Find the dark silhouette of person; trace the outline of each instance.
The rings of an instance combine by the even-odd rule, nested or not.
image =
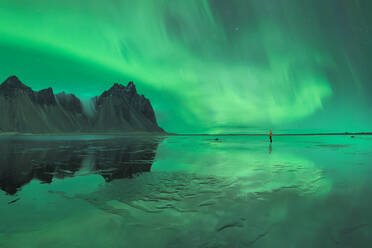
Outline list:
[[[272,143],[272,137],[273,133],[271,129],[270,131],[269,134],[270,139],[270,143]]]

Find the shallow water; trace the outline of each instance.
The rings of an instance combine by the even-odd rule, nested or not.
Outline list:
[[[273,145],[268,144],[266,137],[220,137],[219,141],[204,137],[115,137],[111,136],[45,137],[0,137],[0,247],[190,247],[369,247],[372,240],[372,136],[329,136],[275,137]]]

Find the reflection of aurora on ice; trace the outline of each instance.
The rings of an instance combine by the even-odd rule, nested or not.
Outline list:
[[[286,188],[296,190],[301,194],[308,193],[315,193],[327,192],[332,183],[323,176],[322,169],[318,168],[312,161],[283,149],[280,144],[276,145],[281,151],[268,152],[266,148],[267,144],[259,141],[257,138],[253,137],[250,142],[244,141],[244,138],[233,138],[226,142],[215,143],[206,141],[202,139],[193,139],[200,145],[191,144],[187,141],[180,140],[174,143],[172,139],[165,140],[160,146],[158,151],[157,160],[153,163],[152,171],[184,171],[224,178],[228,178],[241,186],[243,192],[266,192],[275,191]],[[182,149],[182,159],[175,162],[179,157],[178,152]]]
[[[258,178],[252,174],[237,178],[222,178],[214,176],[192,174],[179,172],[157,173],[146,174],[140,175],[131,180],[118,180],[104,186],[94,193],[87,195],[81,197],[96,205],[105,209],[110,209],[115,213],[120,213],[123,206],[120,202],[125,204],[124,209],[128,210],[134,208],[150,213],[158,213],[168,210],[172,210],[180,212],[198,212],[200,207],[209,207],[218,206],[231,201],[267,200],[272,195],[280,192],[289,191],[293,194],[300,196],[304,194],[319,195],[328,193],[330,188],[330,183],[324,180],[320,171],[313,171],[312,168],[303,169],[303,173],[298,173],[286,172],[287,175],[281,175],[277,168],[273,170],[267,171],[258,171]],[[263,181],[259,180],[269,174],[273,175],[268,179]],[[290,169],[285,166],[282,169],[286,171]]]
[[[194,235],[205,237],[201,239],[208,244],[225,244],[227,238],[239,237],[241,244],[248,244],[267,235],[273,227],[273,221],[285,221],[290,207],[283,205],[281,198],[288,198],[293,206],[304,207],[299,200],[302,197],[318,198],[327,197],[331,188],[331,183],[312,162],[295,155],[261,153],[252,149],[249,156],[240,150],[226,152],[228,146],[233,149],[237,148],[233,141],[222,145],[225,149],[216,148],[213,143],[206,146],[201,142],[205,149],[193,149],[194,144],[185,145],[184,141],[178,142],[170,139],[168,148],[166,140],[160,147],[157,161],[153,166],[153,172],[140,175],[130,180],[118,180],[99,188],[95,193],[77,195],[77,199],[84,199],[102,211],[123,217],[132,232],[129,236],[129,240],[138,238],[137,233],[141,229],[167,236],[177,234],[181,240]],[[183,147],[182,159],[178,159],[178,164],[169,149],[177,149]],[[271,204],[279,206],[279,212],[272,213]],[[162,160],[162,152],[168,154],[166,161]],[[191,241],[184,244],[197,245],[197,241]],[[156,242],[166,242],[161,238],[156,238]],[[173,153],[179,158],[179,154]]]
[[[93,158],[80,153],[84,158],[81,169],[70,177],[55,179],[49,184],[40,184],[35,179],[17,192],[18,202],[6,204],[15,198],[0,194],[0,200],[3,216],[0,226],[0,239],[6,247],[19,247],[27,243],[28,248],[38,247],[48,241],[65,247],[79,243],[83,247],[189,247],[287,247],[291,245],[298,247],[362,247],[370,241],[370,230],[372,197],[370,174],[371,149],[369,136],[352,138],[344,136],[340,137],[279,137],[275,139],[271,151],[266,139],[259,137],[221,137],[219,142],[201,137],[168,137],[157,146],[147,145],[148,141],[140,141],[128,151],[136,158],[141,158],[145,147],[150,153],[157,147],[157,153],[148,157],[154,161],[150,171],[128,178],[117,178],[107,183],[91,166]],[[105,153],[97,156],[104,159],[107,152],[117,154],[113,148],[112,140],[99,142]],[[121,161],[103,159],[102,162],[110,162]]]
[[[305,165],[306,169],[300,174],[295,174],[280,175],[269,183],[261,182],[258,187],[254,181],[248,182],[254,174],[246,173],[246,177],[236,178],[225,178],[217,176],[200,175],[181,172],[153,173],[140,175],[131,180],[118,180],[103,186],[96,192],[75,196],[79,199],[85,200],[101,211],[122,217],[122,229],[125,236],[125,244],[135,243],[141,247],[152,245],[156,247],[163,247],[170,243],[179,247],[197,247],[200,243],[211,246],[216,245],[229,245],[234,241],[244,246],[263,238],[268,234],[269,239],[265,241],[259,241],[267,245],[273,245],[277,241],[287,243],[291,241],[282,233],[289,232],[295,233],[298,224],[297,219],[303,218],[303,212],[312,214],[317,211],[322,212],[324,202],[319,206],[302,202],[303,198],[312,199],[327,199],[330,185],[326,180],[320,180],[320,170],[316,171],[313,176],[309,173],[312,168]],[[320,224],[307,219],[307,225],[313,228]],[[257,172],[262,175],[273,173],[276,169]],[[332,220],[322,224],[332,226],[337,220]],[[288,231],[279,232],[277,228]],[[285,166],[282,170],[289,170]]]
[[[252,159],[261,163],[252,163],[248,168],[242,168],[238,171],[226,171],[223,164],[208,166],[208,172],[202,169],[196,173],[198,165],[195,165],[195,173],[177,172],[173,171],[164,173],[156,172],[140,175],[130,180],[120,180],[103,186],[97,192],[82,197],[94,204],[117,213],[123,210],[123,205],[118,203],[125,203],[124,209],[135,208],[150,213],[158,213],[167,210],[172,210],[180,212],[198,212],[200,207],[208,206],[212,208],[229,201],[264,200],[272,194],[288,191],[300,196],[305,194],[318,195],[327,194],[331,187],[331,182],[322,175],[322,171],[314,166],[311,162],[294,157],[286,156],[286,160],[279,156],[274,156],[269,158],[256,156]]]

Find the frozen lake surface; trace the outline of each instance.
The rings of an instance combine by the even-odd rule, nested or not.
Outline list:
[[[45,137],[30,136],[26,137],[0,137],[0,248],[83,247],[91,248],[112,247],[186,247],[276,247],[370,247],[372,236],[372,136],[314,136],[274,137],[274,143],[270,145],[266,137],[248,136],[220,137],[219,142],[207,137],[166,137],[63,136]]]

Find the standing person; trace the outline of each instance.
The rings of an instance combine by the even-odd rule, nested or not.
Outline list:
[[[273,133],[272,130],[269,131],[270,143],[272,143],[272,137]]]

